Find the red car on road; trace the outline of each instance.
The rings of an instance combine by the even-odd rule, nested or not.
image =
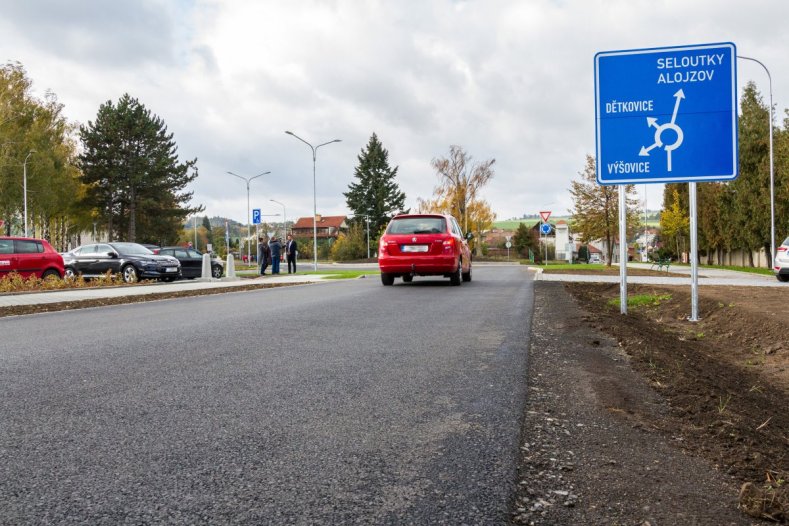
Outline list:
[[[52,276],[62,278],[64,274],[63,258],[46,240],[20,237],[4,237],[0,238],[0,279],[14,271],[24,277],[35,276],[41,278]]]
[[[471,281],[472,273],[471,255],[467,241],[454,217],[450,215],[440,214],[404,214],[393,217],[380,241],[378,260],[383,285],[392,285],[396,277],[401,277],[405,283],[411,282],[414,276],[440,276],[449,277],[452,285],[460,285],[462,281]]]

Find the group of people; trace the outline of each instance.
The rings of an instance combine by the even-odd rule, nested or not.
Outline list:
[[[271,274],[280,274],[280,261],[283,245],[276,236],[272,236],[268,243],[264,237],[259,237],[257,260],[260,264],[260,275],[264,275],[267,268],[271,264]],[[287,240],[284,246],[285,256],[288,266],[288,273],[296,273],[297,244],[292,235],[288,235]]]

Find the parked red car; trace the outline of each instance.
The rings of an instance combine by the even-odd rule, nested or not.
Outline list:
[[[395,277],[401,277],[405,283],[411,282],[414,276],[440,276],[449,277],[452,285],[460,285],[462,281],[472,281],[472,266],[471,255],[467,242],[455,218],[450,215],[436,214],[405,214],[393,217],[380,241],[378,261],[383,285],[393,285]]]
[[[12,272],[16,272],[25,278],[34,275],[40,278],[45,278],[51,276],[62,278],[64,274],[63,258],[46,240],[20,237],[0,237],[0,279]]]

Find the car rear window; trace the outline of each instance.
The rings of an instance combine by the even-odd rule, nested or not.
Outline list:
[[[446,232],[446,220],[441,217],[412,217],[408,218],[396,219],[392,221],[388,229],[387,233],[392,234],[420,234],[441,233]]]
[[[1,240],[0,241],[0,254],[12,254],[13,252],[13,240],[7,239],[3,239]]]
[[[43,245],[40,241],[28,240],[14,240],[15,249],[15,253],[19,254],[42,253],[43,251]]]

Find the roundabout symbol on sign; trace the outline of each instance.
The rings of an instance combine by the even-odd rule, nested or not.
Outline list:
[[[541,233],[546,235],[550,233],[551,229],[551,228],[550,224],[546,223],[543,223],[540,228],[541,232]]]
[[[671,152],[676,149],[682,144],[684,137],[682,129],[678,126],[675,123],[681,100],[685,98],[684,92],[681,88],[673,95],[676,99],[671,121],[662,125],[657,125],[657,119],[653,117],[647,117],[647,125],[650,127],[655,127],[654,143],[648,147],[642,146],[638,156],[649,156],[649,152],[656,147],[663,147],[667,155],[667,171],[672,172]],[[668,129],[673,130],[676,135],[676,140],[673,144],[665,145],[661,140],[661,134]]]

